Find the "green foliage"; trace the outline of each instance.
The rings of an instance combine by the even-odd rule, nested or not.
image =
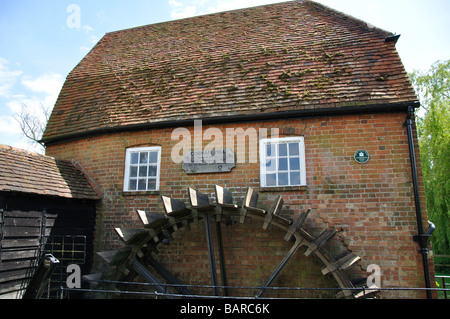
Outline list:
[[[414,72],[410,75],[411,81],[419,96],[421,107],[416,113],[419,144],[429,219],[437,225],[432,237],[433,248],[436,254],[450,254],[450,78],[450,60],[443,62],[435,62],[428,73]]]

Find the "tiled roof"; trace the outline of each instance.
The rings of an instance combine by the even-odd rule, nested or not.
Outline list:
[[[47,141],[82,133],[143,124],[168,122],[197,118],[223,117],[322,108],[362,107],[372,105],[416,103],[417,99],[395,47],[395,41],[384,41],[393,34],[369,25],[361,21],[311,1],[289,1],[281,3],[196,17],[134,28],[106,34],[93,49],[74,69],[68,76],[53,111],[43,139]]]
[[[55,159],[51,157],[29,152],[0,144],[0,192],[17,192],[49,196],[56,196],[65,198],[88,199],[98,199],[99,197],[93,189],[85,175],[70,162]]]

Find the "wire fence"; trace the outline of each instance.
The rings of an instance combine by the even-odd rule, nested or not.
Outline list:
[[[358,292],[362,298],[373,298],[377,296],[374,292],[421,292],[425,293],[429,291],[442,294],[438,299],[446,299],[450,291],[444,281],[450,279],[450,276],[436,276],[436,279],[442,279],[442,287],[436,288],[389,287],[372,289],[365,287],[346,288],[332,287],[325,288],[323,287],[264,287],[230,286],[196,285],[163,284],[159,283],[157,284],[137,282],[116,281],[108,280],[99,280],[95,281],[95,285],[103,285],[105,288],[69,288],[61,286],[58,294],[59,298],[70,299],[73,293],[79,294],[83,293],[85,297],[89,298],[102,297],[120,298],[126,296],[130,298],[178,299],[176,298],[203,299],[238,299],[242,300],[263,299],[273,300],[280,299],[306,299],[302,296],[285,298],[275,297],[256,297],[256,293],[261,289],[274,292],[285,291],[291,292],[291,296],[301,292],[316,292],[331,291],[337,293],[347,290],[353,293]],[[188,295],[172,292],[176,289],[181,287],[192,289],[210,289],[212,293],[215,288],[224,291],[237,291],[241,290],[247,292],[248,296],[230,296],[210,294],[192,294]],[[154,289],[156,286],[163,287],[163,292]],[[248,294],[249,291],[254,291],[254,294]],[[119,286],[126,287],[122,289],[118,289]],[[133,287],[141,289],[129,289]],[[143,292],[142,288],[147,290]]]

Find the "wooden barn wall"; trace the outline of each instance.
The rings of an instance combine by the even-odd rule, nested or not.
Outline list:
[[[72,263],[80,264],[83,273],[88,273],[92,264],[93,254],[93,237],[95,222],[95,203],[90,201],[71,200],[51,197],[33,196],[18,194],[0,194],[0,298],[20,298],[39,261],[38,257],[50,253],[60,260],[61,267],[56,270],[52,278],[56,287],[67,275],[65,268]],[[49,291],[46,295],[53,293]]]

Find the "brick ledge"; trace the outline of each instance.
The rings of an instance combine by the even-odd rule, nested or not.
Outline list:
[[[284,186],[282,187],[261,187],[259,191],[262,192],[279,192],[298,191],[306,191],[308,190],[308,186]]]

